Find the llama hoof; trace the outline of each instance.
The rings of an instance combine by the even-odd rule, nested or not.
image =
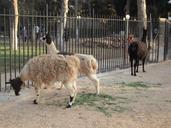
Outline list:
[[[130,74],[133,75],[133,73]]]
[[[147,72],[145,70],[142,72]]]
[[[34,104],[38,104],[37,100],[34,100],[33,102]]]
[[[15,90],[15,95],[18,96],[20,95],[18,91],[17,93]]]
[[[136,74],[133,75],[136,76]]]
[[[69,104],[65,107],[67,108],[71,108],[71,105]]]
[[[100,93],[96,93],[97,97],[99,94]]]
[[[62,88],[57,88],[57,90],[62,90]]]

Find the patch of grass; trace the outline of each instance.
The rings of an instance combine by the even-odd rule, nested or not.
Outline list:
[[[74,106],[87,106],[91,107],[100,112],[104,113],[104,115],[109,116],[113,115],[112,114],[112,113],[117,112],[123,112],[127,109],[118,105],[121,105],[127,102],[128,99],[123,97],[112,97],[111,95],[103,94],[98,95],[89,93],[81,93],[83,94],[79,94],[76,98],[76,100]]]
[[[5,72],[5,70],[8,71],[11,69],[17,69],[22,68],[25,63],[26,62],[31,58],[34,56],[36,56],[40,54],[43,54],[45,52],[45,48],[43,47],[38,47],[26,45],[22,46],[19,46],[17,51],[13,50],[12,51],[10,47],[7,43],[5,47],[4,45],[0,43],[0,70],[1,72]]]
[[[107,116],[109,117],[110,116],[111,118],[112,115],[109,111],[108,113],[108,109],[102,106],[98,106],[97,105],[96,110],[103,113]]]
[[[141,82],[136,82],[126,83],[122,82],[122,84],[128,86],[128,87],[139,88],[148,88],[148,87],[145,83]]]

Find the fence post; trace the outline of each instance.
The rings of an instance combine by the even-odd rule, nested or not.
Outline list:
[[[93,8],[92,12],[93,11],[92,15],[92,19],[91,26],[92,24],[91,33],[92,34],[91,37],[92,41],[91,42],[91,53],[93,56],[94,49],[93,51],[94,47],[94,43],[93,45],[95,39],[94,36],[94,17],[95,19],[94,12],[94,6]]]
[[[46,32],[48,32],[48,4],[46,4]]]
[[[1,81],[2,83],[1,75],[1,71],[0,74],[0,91],[2,90]]]
[[[152,35],[153,32],[152,27],[153,29],[152,22],[152,18],[150,13],[150,43],[148,43],[149,46],[147,47],[151,47],[150,53],[148,54],[150,54],[149,57],[149,61],[153,61],[154,59],[153,58],[153,54],[154,50],[152,49],[154,49],[153,40],[153,33]]]
[[[124,52],[124,66],[126,66],[126,59],[128,55],[128,43],[127,38],[128,40],[129,26],[129,22],[130,16],[128,13],[125,17],[126,25],[126,35],[125,39]]]
[[[166,58],[168,50],[168,24],[166,19],[165,22],[165,27],[164,40],[164,60],[165,62]]]

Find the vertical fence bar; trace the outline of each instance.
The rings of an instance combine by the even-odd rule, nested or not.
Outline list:
[[[46,29],[46,11],[43,11],[43,19],[44,23],[43,21],[44,27],[44,31],[45,33],[44,34],[48,32]],[[46,47],[45,43],[44,45],[43,43],[43,53],[46,53],[47,52]]]
[[[164,62],[166,59],[167,49],[168,37],[167,28],[168,28],[167,24],[168,26],[167,21],[165,21],[165,32],[164,36],[165,34],[164,39]]]
[[[74,23],[75,27],[74,25],[75,29],[75,38],[74,45],[75,47],[74,48],[75,52],[78,52],[76,46],[77,48],[78,35],[78,27],[77,20],[77,16],[76,14],[75,21],[75,25]]]
[[[105,50],[106,62],[106,71],[110,70],[109,69],[109,64],[108,66],[109,62],[108,52],[110,52],[109,47],[108,49],[109,44],[107,42],[109,41],[109,36],[110,30],[109,29],[110,21],[108,16],[106,20],[107,20],[106,28],[105,26],[106,30],[106,34],[104,38],[102,39],[104,39],[104,43],[106,43],[108,44],[105,44],[105,48],[106,46]],[[106,42],[105,41],[106,39]]]
[[[70,52],[70,43],[71,45],[70,38],[71,35],[70,30],[70,15],[67,16],[66,25],[66,33],[65,38],[66,42],[65,40],[66,44],[66,49],[64,49],[68,52]]]
[[[14,45],[17,45],[17,41],[15,39],[16,35],[15,30],[14,28],[14,43],[13,56],[13,60],[14,64],[13,62],[14,66],[13,65],[14,69],[14,77],[16,77],[16,51],[18,51],[14,48],[17,47]],[[14,15],[14,19],[13,23],[14,21],[14,27],[15,25],[15,21],[16,23],[15,18],[16,15]]]
[[[23,45],[23,66],[25,63],[25,55],[26,57],[25,52],[25,44],[24,40],[22,41]],[[26,18],[22,17],[23,21],[23,23],[22,28],[25,24],[25,19]]]
[[[68,43],[67,44],[68,52],[71,52],[70,46],[71,44],[70,37],[71,39],[71,24],[70,26],[71,21],[71,17],[69,15],[68,20]]]
[[[9,49],[10,47],[9,52],[10,52],[9,55],[10,53],[9,58],[9,63],[10,67],[9,65],[10,75],[10,80],[12,77],[12,45],[10,39],[11,41],[11,34],[10,36],[11,33],[9,31],[9,41],[8,39],[9,43]],[[11,21],[13,16],[8,16],[9,20],[9,23],[10,29],[11,31],[12,22]],[[10,15],[10,12],[9,13]]]
[[[0,74],[0,93],[2,90],[2,80],[1,71]]]
[[[30,44],[29,40],[26,39],[25,42],[27,45],[27,61],[30,57],[30,55],[29,55],[30,53],[29,42]],[[26,29],[28,32],[30,31],[29,26],[30,22],[29,21],[29,16],[27,17],[25,17],[27,22],[27,26]],[[29,11],[27,11],[27,15],[29,15]]]
[[[77,32],[78,36],[77,45],[78,53],[80,53],[80,43],[79,45],[80,41],[80,37],[81,39],[80,34],[81,36],[80,31],[80,16],[78,16],[77,21],[77,30],[78,28]]]
[[[46,32],[48,32],[48,4],[46,4]]]
[[[114,21],[115,23],[116,31],[118,36],[115,36],[117,43],[118,44],[115,44],[114,52],[115,56],[113,57],[115,57],[114,62],[114,68],[116,68],[119,63],[118,59],[120,59],[120,57],[118,57],[118,54],[121,54],[122,50],[121,52],[122,48],[121,47],[122,40],[121,42],[122,37],[121,34],[122,29],[122,25],[120,19],[120,17],[115,17]]]
[[[6,58],[7,60],[7,55],[6,50],[7,52],[6,45],[6,23],[5,25],[6,22],[5,17],[6,19],[5,15],[5,11],[4,9],[4,14],[3,18],[4,22],[4,33],[3,31],[4,37],[4,41],[3,39],[4,43],[4,50],[3,48],[4,52],[4,73],[5,83],[7,81],[7,69],[6,65],[7,61]],[[5,91],[7,89],[7,85],[5,84]]]
[[[122,30],[123,30],[123,22],[124,22],[122,18],[123,17],[118,17],[117,22],[116,20],[117,24],[117,31],[119,35],[119,38],[122,40],[119,41],[118,39],[119,51],[120,56],[119,57],[120,61],[119,65],[121,65],[118,67],[123,68],[124,67],[124,63],[122,59],[123,58],[123,54],[124,44],[125,44],[123,35],[120,35],[122,34],[118,32]],[[120,28],[118,31],[118,26]]]
[[[96,43],[94,44],[95,50],[95,54],[94,55],[96,59],[98,53],[98,49],[97,44],[99,41],[98,33],[96,32],[98,32],[97,29],[99,29],[97,25],[99,24],[99,22],[96,14],[95,17],[95,27],[96,25],[95,29],[96,27],[95,32],[95,36],[97,39]]]
[[[111,16],[111,59],[110,57],[111,63],[110,62],[111,68],[112,71],[113,69],[113,51],[114,47],[113,47],[115,42],[114,39],[114,34],[115,36],[114,32],[115,33],[113,21],[113,16]]]
[[[154,51],[155,46],[154,48],[153,36],[152,32],[153,33],[152,27],[153,29],[152,18],[150,13],[149,25],[150,23],[149,27],[150,26],[149,30],[150,28],[150,46],[152,46],[152,63],[154,60],[155,50]],[[147,21],[148,23],[148,20]]]
[[[33,43],[35,39],[34,40],[35,34],[35,28],[34,23],[33,10],[31,13],[32,17],[31,15],[31,43],[30,41],[31,45],[31,57],[33,57]]]
[[[102,41],[101,43],[102,45],[101,44],[102,49],[103,53],[102,51],[103,55],[102,54],[103,58],[103,71],[105,71],[106,67],[105,63],[106,65],[105,56],[105,48],[103,48],[103,44],[103,39],[105,35],[105,26],[106,20],[103,16],[102,14],[103,21],[104,19],[103,28]]]
[[[80,38],[81,38],[79,43],[80,49],[80,53],[83,53],[82,43],[84,38],[84,29],[83,22],[84,20],[83,15],[80,20]]]
[[[19,27],[18,32],[19,33],[18,36],[19,34],[18,39],[18,67],[20,73],[21,65],[21,59],[20,61],[21,54],[21,50],[20,41],[21,35],[20,24],[21,20],[20,22],[20,17],[19,15],[18,25],[18,29]]]
[[[104,33],[104,25],[105,21],[103,17],[104,16],[100,16],[102,17],[102,28],[101,41],[100,45],[102,52],[102,68],[103,72],[105,67],[103,66],[105,66],[104,63],[105,62],[104,59],[104,48],[102,48],[103,39]]]
[[[38,34],[39,29],[38,22],[38,12],[36,12],[35,21],[36,22],[35,25],[36,23],[35,30],[35,41],[36,39],[35,44],[35,54],[37,57],[38,53],[37,51],[38,47],[37,45],[38,37],[39,32]]]
[[[41,33],[42,29],[41,18],[41,13],[39,11],[38,15],[39,17],[38,18],[39,28],[39,32],[38,36],[39,35],[38,40],[37,44],[38,42],[39,51],[39,55],[41,55],[41,42],[39,40],[41,36],[42,31]]]
[[[112,46],[113,40],[112,42],[113,36],[113,30],[112,26],[113,28],[112,23],[112,16],[110,16],[110,32],[109,39],[110,45],[109,46],[110,50],[109,59],[109,70],[113,69],[112,68]]]
[[[74,31],[73,26],[73,22],[74,24],[73,20],[74,22],[73,16],[71,16],[71,34],[72,32],[71,41],[71,50],[73,53],[73,38],[75,37],[73,33],[74,33],[73,29]]]
[[[98,56],[100,61],[100,64],[99,64],[101,67],[100,67],[102,71],[102,66],[103,65],[102,58],[103,57],[102,54],[102,47],[101,49],[100,45],[102,41],[102,35],[103,29],[102,31],[103,20],[100,14],[100,29],[101,31],[99,33],[100,41],[99,39],[99,44],[98,45],[100,50],[98,51],[100,51],[99,54],[101,55]],[[100,68],[99,71],[100,73]]]
[[[87,39],[86,44],[86,54],[90,54],[90,49],[89,48],[91,45],[90,38],[91,40],[90,31],[90,25],[91,19],[87,17],[86,16],[87,21],[87,25],[86,34]]]
[[[115,35],[115,28],[114,30],[115,25],[114,27],[113,17],[111,17],[111,22],[112,30],[111,43],[111,71],[113,69],[113,65],[114,53],[113,54],[114,49],[115,39],[114,41]]]
[[[159,56],[160,50],[159,52],[160,48],[160,22],[158,21],[159,22],[158,27],[158,43],[157,56],[157,62],[159,62]]]

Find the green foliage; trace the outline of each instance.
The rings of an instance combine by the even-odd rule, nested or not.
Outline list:
[[[125,16],[125,8],[126,0],[113,0],[114,5],[117,15],[121,16]]]
[[[91,3],[91,8],[93,8],[95,12],[95,14],[101,14],[99,15],[109,16],[116,15],[116,12],[113,4],[111,0],[100,0],[102,1],[96,0],[92,0]]]
[[[125,10],[126,0],[87,0],[81,1],[83,0],[78,0],[78,7],[77,7],[79,15],[86,14],[92,15],[93,9],[94,8],[95,15],[96,14],[100,15],[109,16],[114,15],[125,16]],[[19,13],[28,12],[45,12],[46,8],[46,5],[48,5],[48,8],[49,12],[52,12],[56,14],[60,14],[61,10],[61,6],[62,1],[60,0],[18,0],[19,6]],[[171,7],[170,8],[171,5],[168,4],[168,0],[157,0],[159,1],[153,0],[146,0],[147,6],[147,14],[152,14],[153,17],[167,17],[167,14]],[[10,11],[12,11],[11,4],[11,1],[7,0],[0,0],[0,12],[3,12],[4,8],[7,10],[11,9]],[[134,17],[137,16],[137,0],[130,0],[130,15]],[[75,14],[75,8],[76,10],[75,4],[75,0],[70,0],[69,3],[69,14]]]

